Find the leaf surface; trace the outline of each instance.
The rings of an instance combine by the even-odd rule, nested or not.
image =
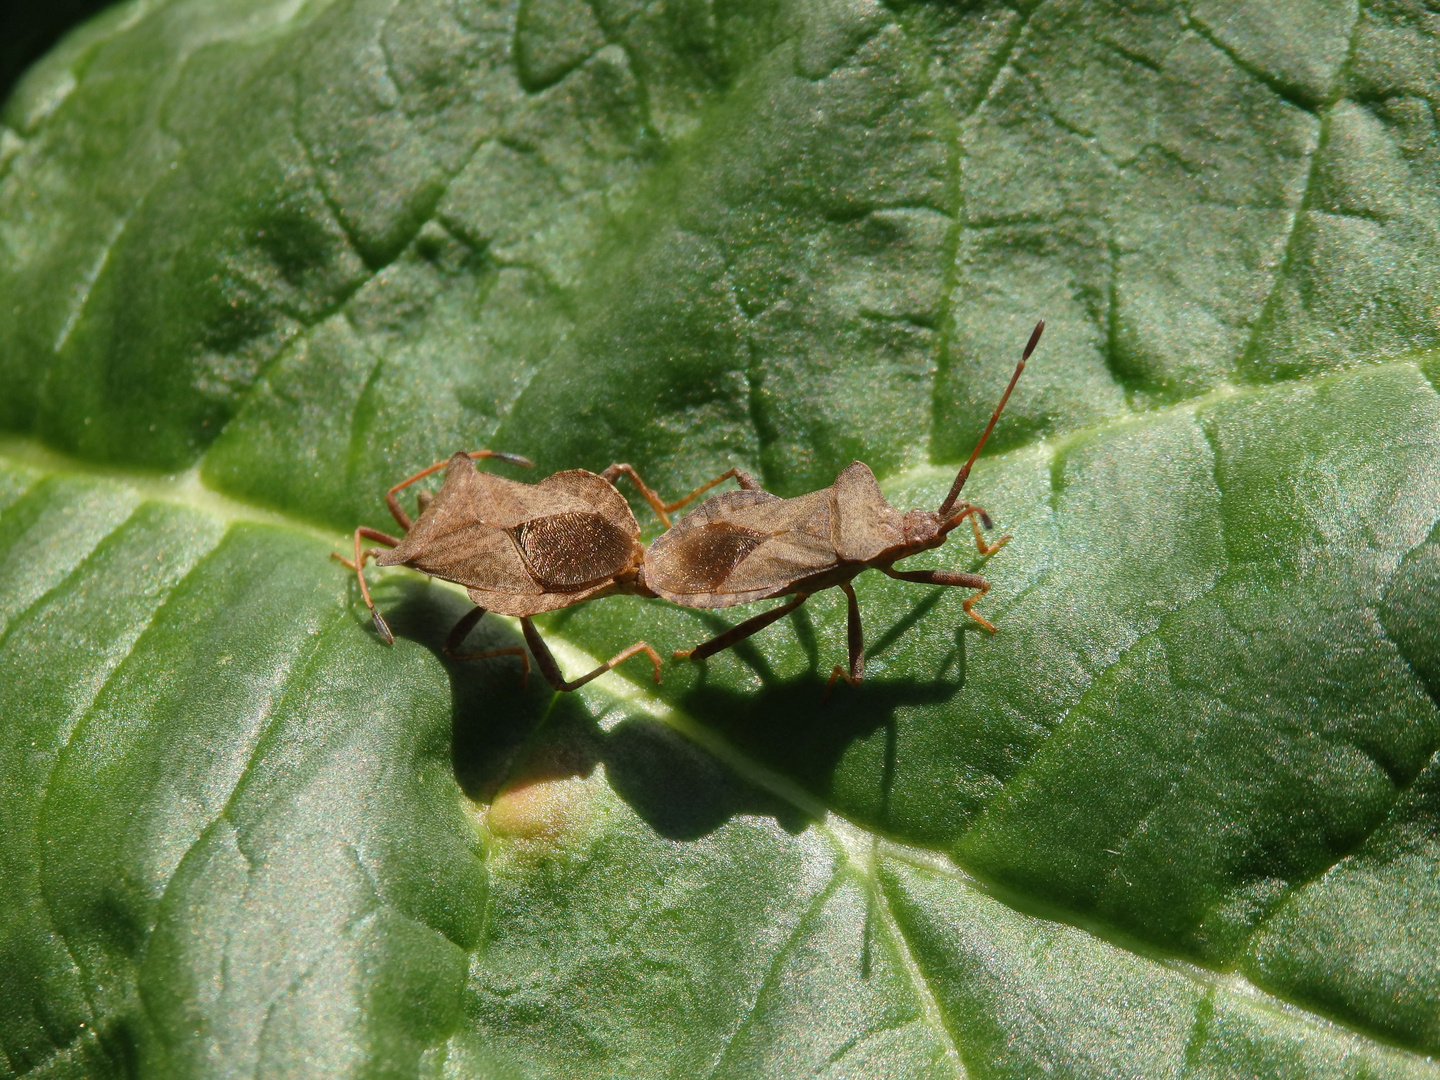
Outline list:
[[[1440,1048],[1440,398],[1437,394],[1436,28],[1420,8],[1392,2],[943,4],[805,0],[649,6],[614,1],[130,0],[78,29],[21,81],[0,118],[0,613],[0,1075],[1430,1077]],[[984,572],[993,638],[964,616],[961,593],[868,575],[859,579],[868,679],[822,703],[828,671],[845,656],[844,598],[833,591],[702,666],[668,661],[658,688],[635,660],[574,696],[520,684],[515,658],[449,662],[440,643],[468,605],[457,591],[398,570],[371,575],[397,645],[375,638],[352,578],[327,558],[357,524],[383,525],[383,490],[454,449],[487,445],[533,457],[541,472],[627,461],[670,498],[737,464],[787,497],[827,485],[852,458],[867,461],[898,508],[937,506],[988,414],[1034,318],[1050,327],[967,490],[1014,539],[987,559],[954,542],[913,564]],[[691,647],[765,606],[706,612],[614,597],[539,620],[568,673],[644,638],[662,650]],[[490,617],[469,640],[477,650],[517,643],[514,625]]]

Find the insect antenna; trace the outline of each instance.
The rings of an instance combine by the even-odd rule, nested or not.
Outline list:
[[[1007,387],[967,462],[960,469],[949,493],[937,512],[942,519],[948,515],[956,502],[973,466],[996,424],[1029,358],[1037,346],[1045,326],[1044,320],[1037,322]]]

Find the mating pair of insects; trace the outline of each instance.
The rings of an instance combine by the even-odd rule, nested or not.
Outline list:
[[[976,590],[962,604],[965,613],[990,632],[996,628],[972,608],[991,586],[979,574],[940,570],[895,570],[894,562],[944,544],[949,532],[968,519],[980,554],[992,554],[1010,538],[987,544],[980,530],[994,527],[985,509],[959,497],[962,489],[1045,327],[1037,324],[991,419],[938,510],[899,511],[887,503],[869,466],[853,461],[829,488],[786,500],[763,491],[753,477],[738,469],[729,470],[677,501],[666,505],[629,464],[614,464],[600,474],[568,469],[530,486],[476,470],[473,459],[493,458],[529,468],[523,457],[487,450],[459,452],[390,488],[385,502],[405,533],[402,539],[363,526],[354,532],[354,560],[339,559],[357,573],[360,591],[383,640],[393,644],[393,635],[371,599],[362,568],[372,556],[379,565],[404,565],[465,587],[476,607],[459,620],[446,639],[443,650],[454,660],[517,655],[527,675],[530,659],[519,645],[464,654],[460,647],[487,610],[519,618],[529,649],[546,680],[556,691],[572,691],[640,652],[649,655],[658,684],[661,659],[645,641],[638,641],[589,673],[568,681],[532,622],[532,615],[619,593],[661,598],[692,608],[716,608],[788,596],[792,599],[674,657],[699,660],[725,650],[788,614],[819,590],[838,586],[848,599],[848,665],[834,665],[826,694],[838,677],[855,686],[864,675],[864,648],[858,601],[850,581],[872,567],[900,580]],[[638,521],[615,485],[622,475],[633,483],[667,530],[647,548],[640,543]],[[447,470],[440,490],[418,495],[419,517],[413,521],[398,503],[398,492],[442,468]],[[673,526],[668,515],[732,476],[740,488],[711,497]],[[361,547],[367,539],[390,549]]]

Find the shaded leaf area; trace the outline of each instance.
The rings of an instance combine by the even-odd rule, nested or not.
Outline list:
[[[6,105],[0,137],[0,300],[16,315],[1,327],[0,424],[87,457],[173,468],[204,458],[215,487],[338,528],[370,516],[375,491],[452,449],[495,440],[551,469],[629,460],[670,491],[741,463],[788,495],[826,483],[854,456],[886,475],[965,454],[1033,317],[1051,321],[1044,353],[1018,391],[995,444],[1014,447],[1236,383],[1291,379],[1436,344],[1434,28],[1419,7],[1387,2],[1024,4],[787,0],[639,7],[616,0],[428,0],[424,3],[132,0],[79,30],[29,75]]]
[[[589,1076],[703,1075],[1068,1076],[1434,1076],[1434,1063],[1330,1024],[1232,981],[1146,956],[998,900],[951,867],[929,864],[834,819],[821,820],[693,744],[639,700],[519,689],[512,661],[454,666],[439,659],[438,640],[465,604],[451,591],[392,574],[378,590],[400,640],[392,650],[376,642],[323,541],[290,527],[233,521],[108,480],[6,465],[0,472],[0,547],[10,567],[43,542],[49,554],[39,592],[6,603],[0,634],[0,689],[26,706],[0,729],[0,949],[4,1076],[238,1075]],[[1315,934],[1275,921],[1264,963],[1288,948],[1303,979]],[[1418,898],[1435,874],[1412,862],[1404,884]],[[1288,907],[1306,919],[1303,892]],[[1376,874],[1373,857],[1351,876]]]
[[[704,664],[671,667],[658,694],[853,821],[905,842],[944,851],[1003,890],[1212,966],[1246,968],[1258,981],[1433,1050],[1435,942],[1427,927],[1435,893],[1417,867],[1435,865],[1427,780],[1437,747],[1434,531],[1440,516],[1440,400],[1420,368],[1396,364],[1264,391],[1220,396],[991,461],[975,477],[973,493],[1015,538],[982,567],[995,586],[980,608],[1001,627],[991,638],[962,614],[963,592],[928,589],[869,575],[856,582],[869,640],[866,683],[823,704],[824,678],[845,655],[843,597],[821,593],[793,616]],[[767,605],[704,613],[612,600],[553,615],[550,625],[599,656],[640,636],[688,648]],[[893,489],[896,505],[935,505],[949,480],[934,474]],[[922,559],[934,565],[981,566],[953,544]],[[1357,907],[1353,887],[1376,899]]]
[[[0,13],[0,83],[0,98],[6,97],[24,71],[50,49],[63,34],[79,23],[107,6],[107,0],[65,0],[61,3],[50,4],[38,9],[32,6],[9,7]]]

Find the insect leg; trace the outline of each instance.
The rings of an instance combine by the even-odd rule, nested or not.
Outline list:
[[[621,475],[628,477],[658,517],[664,528],[669,529],[671,522],[666,512],[668,508],[658,494],[645,483],[631,465],[624,463],[613,463],[601,473],[603,479],[614,485]]]
[[[442,650],[449,659],[462,659],[457,651],[474,628],[487,612],[485,608],[477,606],[459,619],[448,634],[443,643]]]
[[[847,632],[849,659],[849,670],[839,664],[835,665],[828,681],[822,702],[828,700],[837,678],[843,678],[850,686],[858,686],[863,677],[865,660],[863,634],[857,597],[850,582],[842,582],[839,587],[846,593],[848,604]]]
[[[798,594],[792,601],[753,617],[733,627],[714,638],[690,650],[676,650],[673,654],[676,659],[701,660],[731,647],[742,640],[767,627],[805,602],[809,594]]]
[[[974,589],[978,590],[961,604],[964,612],[991,633],[997,632],[997,628],[982,616],[974,611],[973,607],[990,589],[990,583],[980,575],[962,572],[941,570],[898,571],[890,568],[882,567],[883,572],[895,579],[921,583]]]
[[[728,479],[734,477],[742,490],[763,490],[759,482],[750,474],[736,467],[730,469],[702,485],[688,494],[673,502],[665,505],[664,510],[671,511],[682,508],[700,495]]]
[[[400,544],[400,540],[371,528],[361,527],[354,531],[354,561],[346,560],[337,553],[331,553],[331,557],[336,559],[349,568],[355,570],[362,596],[371,614],[379,634],[387,644],[393,645],[394,638],[392,633],[372,601],[363,572],[365,562],[380,553],[380,549],[373,548],[362,551],[361,544],[362,539],[370,539],[394,548]]]
[[[650,657],[654,670],[654,682],[660,683],[660,658],[645,641],[638,641],[590,672],[573,680],[565,680],[553,655],[529,617],[522,617],[520,621],[527,642],[541,672],[553,689],[560,692],[574,691],[637,653],[644,652]]]
[[[487,609],[477,606],[458,621],[447,636],[442,646],[442,650],[449,659],[458,661],[487,658],[505,655],[515,655],[521,659],[521,684],[523,688],[527,683],[530,667],[529,658],[524,648],[517,646],[511,646],[477,652],[462,653],[458,650],[470,633],[486,613]]]
[[[1013,539],[1010,535],[1003,536],[992,544],[985,540],[981,530],[981,520],[985,521],[990,528],[989,516],[984,509],[978,506],[972,505],[952,520],[956,525],[960,519],[968,518],[974,537],[977,550],[982,556],[989,556]]]
[[[392,514],[404,530],[408,531],[413,524],[412,520],[399,505],[397,493],[410,485],[443,468],[449,463],[449,458],[435,463],[411,476],[390,488],[386,495],[386,504]],[[471,459],[495,458],[524,467],[533,467],[533,463],[519,455],[483,449],[467,452]]]
[[[613,485],[622,474],[629,478],[654,511],[666,529],[670,528],[669,512],[683,507],[700,495],[727,479],[735,476],[742,489],[760,490],[760,485],[753,477],[737,468],[733,468],[706,483],[680,499],[668,504],[663,502],[657,492],[647,486],[632,466],[625,463],[614,463],[600,475]]]

